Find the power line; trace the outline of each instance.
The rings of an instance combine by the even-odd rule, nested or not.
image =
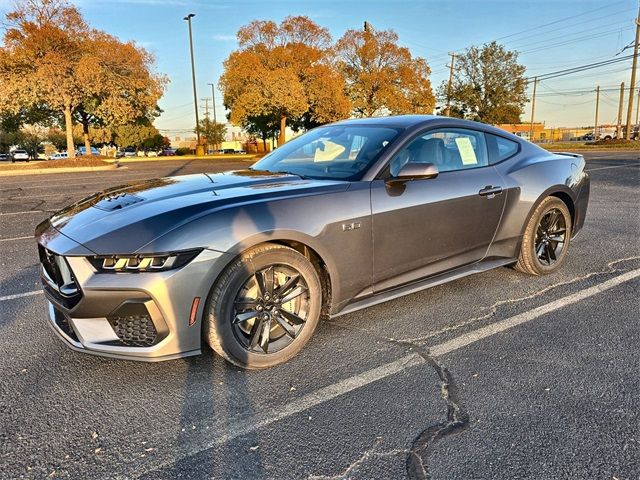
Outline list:
[[[635,55],[627,55],[627,56],[601,61],[579,66],[538,75],[536,76],[542,80],[547,80],[583,71],[610,65],[622,62],[630,59]],[[531,83],[530,77],[528,77],[529,83]]]

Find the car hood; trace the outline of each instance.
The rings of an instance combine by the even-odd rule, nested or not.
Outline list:
[[[312,195],[346,190],[350,183],[342,181],[306,179],[293,175],[251,170],[240,170],[215,174],[198,174],[155,179],[111,188],[103,192],[92,195],[58,212],[37,227],[36,237],[52,238],[51,233],[43,233],[53,227],[56,232],[78,243],[96,254],[134,253],[157,238],[196,219],[219,210],[248,204],[304,195]]]

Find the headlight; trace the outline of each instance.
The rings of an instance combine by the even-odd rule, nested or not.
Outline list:
[[[156,254],[122,255],[100,255],[86,258],[99,273],[119,273],[154,272],[170,270],[179,268],[187,264],[195,258],[202,250],[201,249],[177,252]]]

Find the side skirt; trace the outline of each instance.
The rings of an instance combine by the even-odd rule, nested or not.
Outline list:
[[[340,311],[331,315],[332,319],[365,308],[398,298],[407,295],[471,275],[515,263],[518,259],[494,259],[479,262],[444,273],[437,275],[406,285],[381,292],[347,305],[347,306]]]

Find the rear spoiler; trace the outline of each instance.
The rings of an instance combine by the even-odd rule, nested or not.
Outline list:
[[[581,154],[570,152],[549,152],[556,155],[568,156],[576,158],[583,158],[583,155]]]

